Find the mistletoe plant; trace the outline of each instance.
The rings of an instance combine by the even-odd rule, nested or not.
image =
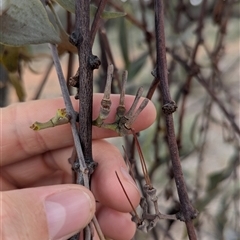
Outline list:
[[[159,219],[180,220],[185,222],[189,238],[193,240],[197,237],[191,220],[197,216],[197,212],[190,203],[183,177],[175,135],[172,114],[177,108],[175,102],[171,99],[168,84],[163,16],[164,11],[162,0],[154,0],[155,8],[156,66],[153,73],[155,79],[150,90],[154,91],[159,83],[162,96],[162,111],[165,116],[168,144],[173,167],[173,171],[180,202],[180,212],[174,215],[166,215],[159,212],[156,190],[151,183],[137,137],[131,126],[139,114],[148,103],[147,99],[143,100],[138,108],[137,106],[143,92],[142,87],[137,91],[135,100],[127,113],[124,104],[125,87],[127,78],[127,71],[123,72],[120,98],[115,120],[112,124],[105,121],[111,109],[111,102],[110,95],[112,78],[117,77],[114,71],[113,61],[109,63],[105,90],[98,116],[94,121],[92,119],[93,75],[93,71],[99,68],[101,62],[99,58],[92,53],[93,44],[97,31],[101,28],[102,20],[125,16],[125,12],[114,12],[104,11],[107,0],[97,1],[97,7],[91,5],[89,1],[83,0],[41,0],[5,0],[0,7],[0,14],[1,30],[0,41],[3,45],[20,46],[35,44],[48,43],[51,50],[51,54],[58,77],[65,104],[65,109],[59,109],[53,118],[44,123],[36,122],[30,127],[34,130],[40,130],[63,124],[70,123],[74,142],[73,152],[77,152],[71,160],[72,168],[76,176],[75,183],[90,188],[90,178],[97,166],[92,157],[92,125],[102,128],[106,128],[115,131],[121,136],[133,133],[140,157],[145,180],[143,188],[143,196],[140,205],[142,209],[141,218],[133,207],[133,219],[137,224],[138,228],[147,231],[153,228]],[[78,92],[76,97],[79,101],[79,111],[75,112],[71,103],[67,85],[62,70],[59,58],[65,52],[78,53],[79,67],[77,73],[69,79],[70,84],[77,88]],[[66,33],[54,9],[55,2],[76,16],[74,27],[70,35]],[[92,239],[92,225],[88,225],[83,231],[85,240]],[[101,240],[104,238],[95,216],[92,220]],[[154,207],[154,213],[149,213],[149,200]],[[78,233],[70,239],[79,239],[80,233]],[[48,16],[51,12],[54,22],[50,21]],[[127,198],[127,194],[122,186]],[[128,199],[130,204],[132,199]]]

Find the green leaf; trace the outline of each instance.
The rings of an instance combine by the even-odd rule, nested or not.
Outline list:
[[[207,190],[210,191],[213,189],[214,189],[223,181],[230,177],[232,173],[235,169],[240,163],[238,157],[238,153],[234,153],[234,154],[231,158],[228,164],[228,166],[224,169],[213,173],[208,176],[208,183]]]
[[[22,102],[25,100],[26,95],[22,79],[20,79],[20,77],[18,73],[16,72],[14,73],[9,73],[9,80],[12,85],[14,88],[18,97],[19,101]]]
[[[63,7],[63,8],[72,13],[75,13],[75,0],[55,0],[55,2],[56,2]]]
[[[9,72],[16,72],[18,70],[19,66],[19,56],[21,52],[21,47],[18,47],[4,46],[4,48],[1,54],[0,55],[0,61],[5,67]]]
[[[205,209],[208,204],[217,198],[218,194],[220,194],[222,190],[218,188],[216,188],[212,190],[207,193],[203,198],[199,199],[198,200],[195,204],[196,210],[197,208],[199,212],[203,211],[203,209]]]
[[[142,68],[146,62],[147,56],[148,58],[148,53],[146,53],[148,52],[144,53],[137,59],[130,63],[129,71],[129,75],[128,73],[129,79],[130,79],[134,78],[139,72]]]
[[[103,11],[101,15],[101,18],[104,19],[110,19],[122,17],[126,15],[126,13],[122,12],[105,11]],[[90,5],[90,11],[92,16],[94,16],[97,10],[97,7],[93,5]]]
[[[126,13],[124,12],[117,12],[107,11],[103,11],[102,16],[101,14],[101,18],[106,19],[110,19],[122,17],[126,16]]]
[[[24,63],[24,65],[29,64],[32,60],[37,59],[39,59],[45,57],[50,57],[52,56],[42,53],[32,54],[30,46],[15,47],[11,46],[3,45],[0,44],[0,63],[2,63],[9,73],[10,72],[15,72],[19,71],[19,67],[22,71],[23,64],[20,63]],[[34,71],[35,70],[30,69],[30,65],[28,65],[28,66],[30,70]]]
[[[230,169],[228,169],[218,172],[216,172],[212,174],[208,177],[208,185],[207,190],[210,191],[218,186],[218,184],[219,184],[230,176],[231,172],[232,171],[225,171]]]
[[[128,69],[129,65],[129,56],[128,52],[129,53],[127,33],[126,24],[125,19],[121,19],[120,22],[119,37],[118,37],[123,58],[125,63],[125,69]]]
[[[63,8],[72,13],[75,13],[75,0],[53,0],[56,2],[63,7]],[[104,11],[103,12],[101,15],[101,18],[106,19],[110,19],[122,17],[126,15],[126,13],[122,12]],[[97,7],[91,4],[90,6],[90,10],[91,16],[94,16],[97,10]]]
[[[218,239],[224,239],[224,228],[228,219],[227,215],[229,207],[229,201],[227,201],[226,195],[222,200],[219,209],[218,213],[216,214],[215,221],[216,232]]]
[[[31,44],[50,43],[56,43],[60,41],[57,33],[48,18],[46,11],[43,6],[40,0],[11,0],[11,4],[9,7],[0,17],[1,26],[0,31],[0,42],[7,45],[19,46]]]

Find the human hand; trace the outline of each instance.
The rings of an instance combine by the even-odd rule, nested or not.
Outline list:
[[[134,206],[138,205],[140,196],[136,186],[126,170],[126,166],[120,152],[113,145],[99,139],[116,136],[114,132],[104,129],[93,127],[93,159],[99,163],[92,177],[91,192],[83,186],[72,184],[72,172],[68,159],[72,152],[73,141],[69,124],[36,132],[28,127],[35,121],[45,121],[51,118],[55,113],[56,109],[65,107],[61,98],[50,100],[41,100],[17,104],[1,109],[2,120],[1,162],[1,196],[2,208],[0,221],[3,222],[1,232],[3,240],[52,239],[66,239],[84,228],[91,220],[96,210],[97,217],[104,234],[114,240],[131,239],[135,231],[135,225],[131,220],[130,214],[131,208],[115,175],[116,170]],[[155,109],[150,101],[133,125],[134,130],[139,131],[151,125],[155,118]],[[93,104],[93,118],[97,117],[102,97],[102,94],[95,94]],[[108,121],[113,121],[119,99],[119,95],[112,95],[112,109]],[[125,103],[128,110],[133,100],[134,96],[126,96]],[[78,109],[78,102],[73,100],[74,109]]]

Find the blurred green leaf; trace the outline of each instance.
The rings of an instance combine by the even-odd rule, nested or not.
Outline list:
[[[128,78],[131,79],[135,77],[139,72],[145,64],[146,62],[146,60],[148,56],[148,52],[143,53],[139,58],[138,58],[132,62],[130,64],[128,74]]]
[[[126,13],[122,12],[105,11],[103,11],[101,15],[101,18],[106,19],[110,19],[122,17],[126,15]],[[90,7],[91,15],[94,16],[97,10],[97,7],[93,5],[90,5]]]
[[[15,47],[4,45],[0,45],[1,46],[0,55],[0,63],[2,63],[9,73],[10,72],[16,72],[18,71],[20,66],[20,62],[23,61],[24,63],[28,63],[35,59],[48,56],[49,55],[44,54],[40,54],[34,55],[31,53],[31,48],[30,50],[29,46],[19,47]]]
[[[224,239],[224,229],[226,225],[227,219],[227,214],[229,206],[229,201],[228,203],[227,198],[226,196],[222,198],[221,203],[219,207],[219,211],[217,213],[215,217],[216,225],[215,223],[216,229],[216,234],[217,239]]]
[[[200,141],[201,137],[200,139],[200,135],[201,131],[199,134],[198,122],[199,123],[202,113],[199,113],[194,116],[194,119],[191,125],[190,130],[190,139],[192,144],[195,149],[199,149],[200,147],[201,142]]]
[[[121,52],[125,63],[125,69],[129,69],[129,62],[130,64],[129,57],[128,39],[127,35],[128,36],[127,32],[126,23],[124,18],[123,18],[121,19],[120,20],[119,33],[119,37],[118,37],[120,45]]]
[[[229,162],[228,166],[224,169],[217,172],[212,173],[208,178],[208,184],[207,191],[210,191],[214,189],[223,181],[230,177],[230,176],[236,167],[238,164],[239,166],[238,154],[236,153],[231,159]]]
[[[16,71],[15,73],[9,73],[9,80],[10,82],[13,86],[15,90],[18,97],[19,101],[21,101],[21,102],[25,100],[25,96],[26,96],[22,80],[21,80],[19,75]]]
[[[75,0],[54,0],[65,9],[70,12],[73,13],[75,13]],[[106,19],[111,19],[125,16],[127,14],[123,12],[104,11],[103,11],[102,15],[101,13],[101,18]],[[97,10],[97,7],[91,4],[90,7],[90,12],[92,17],[94,16]]]
[[[222,171],[211,174],[208,178],[208,185],[207,190],[209,191],[217,187],[218,183],[219,184],[230,176],[232,172],[233,171],[228,168]]]
[[[102,15],[101,13],[101,18],[106,19],[112,19],[126,16],[126,13],[124,12],[119,12],[107,11],[103,11]]]
[[[213,190],[208,192],[205,197],[202,198],[198,200],[195,204],[196,209],[200,212],[204,210],[203,209],[212,201],[215,200],[218,194],[223,190],[216,188],[214,189]]]
[[[18,70],[19,62],[19,56],[21,51],[21,47],[17,47],[5,46],[4,45],[2,53],[0,55],[0,61],[9,72],[16,72]]]
[[[60,41],[57,33],[48,18],[46,11],[43,6],[40,0],[20,0],[22,1],[15,0],[11,0],[11,4],[9,7],[0,17],[1,26],[0,31],[0,42],[7,45],[19,46],[31,44],[50,43],[56,43]]]
[[[63,8],[72,13],[75,13],[75,0],[53,0],[56,2],[63,7]]]
[[[239,161],[239,152],[238,154],[239,149],[236,149],[236,151],[232,157],[229,161],[229,163],[227,167],[221,171],[215,172],[208,177],[208,185],[206,195],[202,198],[197,201],[195,205],[197,209],[201,212],[210,202],[215,200],[218,196],[219,194],[224,193],[221,191],[223,191],[222,187],[219,187],[219,184],[223,181],[230,177],[235,168],[240,164]],[[233,190],[229,189],[228,190],[234,193],[237,192],[238,194],[239,190],[239,184],[237,184],[237,189],[234,188]],[[229,194],[229,192],[225,194],[225,200],[227,196],[231,196],[231,200],[235,194]]]

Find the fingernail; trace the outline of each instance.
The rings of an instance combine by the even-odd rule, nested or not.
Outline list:
[[[136,184],[133,179],[129,174],[127,170],[125,168],[121,167],[121,171],[123,176],[125,179],[126,180],[134,186],[137,190],[139,193],[139,190]]]
[[[45,207],[48,225],[49,232],[49,236],[51,240],[61,239],[66,236],[72,236],[86,226],[89,222],[91,220],[94,209],[91,199],[85,192],[78,190],[69,190],[67,191],[61,192],[48,196],[45,201]]]

